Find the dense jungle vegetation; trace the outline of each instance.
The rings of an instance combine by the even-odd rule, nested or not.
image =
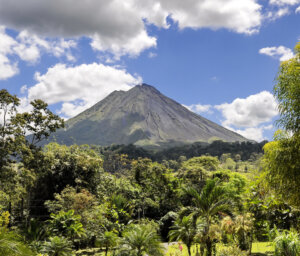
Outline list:
[[[51,143],[42,148],[38,144],[64,125],[63,120],[49,110],[46,103],[40,100],[31,101],[33,111],[18,114],[19,99],[5,90],[0,91],[1,124],[0,129],[0,255],[40,255],[57,256],[80,255],[153,255],[207,255],[229,256],[240,255],[300,255],[300,118],[300,42],[295,49],[295,57],[281,64],[274,88],[274,95],[278,101],[280,114],[278,125],[281,129],[276,132],[273,141],[259,143],[225,143],[217,140],[211,144],[196,143],[157,152],[147,151],[132,145],[104,147],[77,145],[68,146]]]

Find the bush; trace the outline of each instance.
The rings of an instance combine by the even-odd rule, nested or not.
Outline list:
[[[217,252],[217,256],[246,256],[247,254],[247,252],[241,250],[238,246],[234,245],[230,245],[232,246],[226,246],[226,247],[224,246],[220,247]]]
[[[291,230],[293,231],[283,231],[282,233],[278,233],[278,234],[274,241],[275,249],[275,256],[296,256],[300,254],[300,243],[299,236],[296,231]]]

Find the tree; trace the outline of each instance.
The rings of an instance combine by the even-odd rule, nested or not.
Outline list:
[[[278,123],[287,130],[296,133],[300,133],[300,41],[295,48],[295,57],[281,63],[279,71],[277,77],[277,83],[274,87],[274,94],[278,102],[278,105],[280,116]]]
[[[295,57],[287,61],[281,63],[277,78],[277,83],[274,87],[274,94],[278,102],[280,117],[278,124],[286,130],[284,131],[278,131],[274,136],[274,141],[266,144],[264,147],[265,154],[264,159],[264,168],[267,173],[268,181],[272,188],[276,189],[276,193],[283,197],[289,203],[296,207],[300,207],[300,41],[295,48]]]
[[[191,247],[194,241],[195,235],[196,237],[196,232],[197,230],[194,224],[193,220],[191,216],[183,216],[183,218],[179,218],[176,220],[169,233],[169,236],[170,240],[176,241],[181,240],[187,247],[189,256],[191,256]]]
[[[60,145],[56,143],[51,143],[46,146],[41,154],[41,164],[35,168],[39,174],[34,188],[32,192],[32,200],[37,201],[36,205],[32,205],[31,210],[31,214],[36,215],[43,215],[47,214],[44,204],[44,200],[52,200],[55,193],[59,193],[69,185],[78,190],[85,188],[91,193],[96,194],[97,189],[102,172],[103,174],[102,163],[102,159],[96,152],[86,145],[77,146],[76,144],[69,147],[64,145]]]
[[[227,191],[224,187],[219,184],[217,179],[208,180],[200,194],[196,189],[190,187],[184,189],[186,193],[192,197],[193,201],[193,206],[185,209],[184,211],[188,213],[189,212],[193,218],[195,224],[198,218],[202,217],[204,222],[204,229],[203,233],[206,238],[204,242],[206,247],[207,252],[207,256],[211,256],[213,247],[213,239],[209,236],[210,230],[213,220],[215,216],[222,212],[230,212],[232,209],[232,203],[228,196]]]
[[[101,246],[105,248],[105,256],[109,255],[108,254],[108,250],[111,248],[116,246],[118,242],[118,236],[112,231],[106,231],[99,237],[99,241],[101,245]]]
[[[30,112],[18,113],[18,106],[20,105],[20,101],[17,97],[12,95],[7,90],[3,89],[0,92],[0,169],[8,162],[11,162],[13,158],[20,157],[24,163],[24,157],[28,157],[30,155],[30,151],[38,149],[37,144],[49,137],[51,133],[64,126],[64,120],[50,111],[47,104],[41,100],[35,100],[30,102],[32,110]]]
[[[207,178],[209,172],[214,171],[216,171],[219,165],[219,161],[216,157],[208,156],[201,156],[199,157],[194,157],[182,163],[181,170],[182,174],[180,175],[186,179],[187,177],[191,182],[192,183],[197,184],[197,185],[206,178]]]
[[[285,201],[298,208],[300,207],[300,134],[295,134],[291,137],[283,132],[278,132],[275,136],[275,140],[266,144],[264,147],[265,154],[263,164],[265,172],[266,170],[268,184],[275,190],[277,195],[282,197]]]
[[[72,250],[70,241],[63,237],[53,236],[55,237],[51,237],[48,239],[49,240],[44,242],[42,252],[45,253],[50,256],[67,256],[72,255]]]
[[[10,120],[15,116],[17,112],[17,108],[20,104],[20,100],[15,96],[9,94],[7,90],[3,89],[4,90],[0,90],[0,171],[5,164],[11,160],[11,156],[15,153],[16,149],[16,145],[19,138],[14,136],[17,132],[17,126]]]
[[[85,233],[85,231],[81,222],[80,221],[80,216],[78,215],[74,215],[74,210],[71,210],[67,212],[61,211],[57,214],[51,214],[50,217],[51,218],[48,222],[48,227],[51,234],[62,235],[69,238],[70,238],[73,242],[75,238],[82,237]]]
[[[4,89],[0,91],[0,185],[2,190],[10,196],[10,209],[16,208],[20,216],[12,216],[15,217],[23,217],[23,207],[29,204],[31,192],[36,180],[38,167],[43,166],[43,156],[42,151],[38,144],[43,140],[49,137],[51,133],[55,132],[58,128],[63,127],[64,121],[59,116],[55,115],[48,109],[48,105],[41,100],[35,100],[30,103],[31,111],[22,113],[18,113],[18,108],[20,104],[18,97],[12,95]]]
[[[120,242],[121,246],[120,253],[117,255],[128,255],[141,256],[145,255],[154,256],[158,256],[163,255],[163,250],[160,239],[155,229],[150,225],[141,224],[139,225],[135,225],[130,228],[123,233],[123,237]]]

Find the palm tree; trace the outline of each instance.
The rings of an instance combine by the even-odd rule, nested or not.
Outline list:
[[[127,255],[142,256],[146,254],[150,256],[158,256],[163,255],[163,249],[160,238],[157,234],[156,230],[152,226],[148,225],[138,224],[140,225],[134,225],[130,230],[123,232],[123,237],[120,242],[121,246],[119,255]]]
[[[169,238],[174,241],[175,240],[176,241],[181,240],[187,247],[189,256],[191,256],[191,247],[194,241],[194,238],[196,234],[196,228],[193,222],[193,220],[191,216],[185,216],[182,218],[178,218],[174,223],[169,233]]]
[[[70,241],[63,237],[62,237],[54,236],[56,237],[51,237],[50,236],[49,241],[44,242],[43,248],[42,252],[47,254],[50,256],[67,256],[71,255],[72,252],[71,243]]]
[[[100,244],[105,247],[105,256],[107,256],[108,252],[109,249],[117,245],[118,236],[113,232],[111,231],[105,231],[100,237]]]
[[[227,191],[224,187],[219,185],[217,179],[207,180],[207,182],[200,193],[195,189],[191,187],[184,189],[185,193],[191,196],[193,201],[193,206],[185,209],[182,214],[189,212],[195,224],[200,217],[203,219],[204,223],[203,237],[205,237],[204,242],[207,252],[207,256],[211,256],[213,247],[213,238],[209,237],[211,225],[214,217],[215,216],[224,211],[229,212],[233,202],[229,199]]]

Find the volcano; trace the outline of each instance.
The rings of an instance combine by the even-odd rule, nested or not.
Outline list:
[[[68,120],[65,129],[58,130],[51,139],[55,138],[58,143],[69,145],[74,144],[89,144],[106,146],[113,144],[133,144],[143,147],[163,147],[198,142],[211,142],[215,140],[220,140],[228,142],[247,141],[247,139],[238,134],[223,127],[189,110],[182,105],[160,93],[155,87],[145,84],[140,84],[127,91],[114,91],[105,98],[80,114]]]

